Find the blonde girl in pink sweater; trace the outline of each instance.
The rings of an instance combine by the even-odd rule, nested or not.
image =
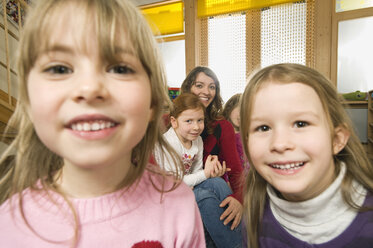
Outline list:
[[[156,142],[160,144],[164,150],[168,148],[159,132],[163,104],[167,99],[165,79],[156,44],[149,28],[141,14],[129,1],[121,0],[39,0],[28,13],[19,46],[18,65],[19,92],[18,105],[9,125],[18,130],[18,134],[6,152],[2,155],[1,162],[14,150],[15,158],[0,180],[0,241],[3,247],[204,247],[203,227],[192,191],[177,178],[171,177],[155,165],[148,164]],[[179,162],[175,156],[175,165]]]

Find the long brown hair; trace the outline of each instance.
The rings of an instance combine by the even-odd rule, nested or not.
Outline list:
[[[216,87],[216,94],[213,100],[210,104],[206,109],[205,121],[208,133],[212,133],[211,125],[215,120],[222,119],[222,115],[221,114],[223,106],[223,102],[222,98],[220,94],[220,83],[216,75],[210,68],[201,66],[197,66],[189,73],[183,82],[181,86],[181,93],[191,93],[191,88],[195,83],[197,77],[199,73],[204,72],[208,77],[212,78]]]
[[[352,181],[355,180],[364,186],[368,191],[373,192],[373,168],[361,143],[354,131],[351,121],[341,103],[341,99],[334,85],[321,74],[315,70],[298,64],[277,64],[265,68],[257,72],[250,80],[243,94],[240,113],[241,117],[241,134],[243,141],[244,149],[251,165],[253,165],[248,148],[250,120],[252,110],[253,100],[256,94],[262,86],[269,82],[283,83],[284,84],[295,82],[302,83],[313,88],[319,97],[327,117],[331,133],[331,139],[334,140],[334,129],[341,126],[350,132],[350,137],[344,149],[334,156],[334,162],[337,170],[339,170],[341,160],[346,164],[346,173],[341,186],[343,199],[350,206],[360,211],[367,209],[364,207],[360,207],[352,200]],[[255,248],[259,247],[258,236],[266,199],[266,189],[267,183],[259,173],[255,169],[255,165],[251,167],[246,180],[244,202],[245,221],[247,226],[247,233],[248,243],[250,248]],[[269,100],[267,104],[272,104]]]

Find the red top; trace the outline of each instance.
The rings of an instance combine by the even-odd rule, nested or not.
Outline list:
[[[233,193],[233,197],[242,203],[243,175],[244,175],[243,170],[240,158],[237,149],[234,129],[232,125],[229,121],[225,120],[218,120],[213,122],[214,132],[211,134],[207,134],[207,129],[206,127],[202,135],[204,145],[204,149],[203,160],[204,164],[208,155],[217,155],[221,164],[224,160],[226,162],[226,166],[232,170],[227,173],[229,182],[232,188]]]

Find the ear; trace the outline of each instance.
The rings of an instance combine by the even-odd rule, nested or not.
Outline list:
[[[177,119],[172,116],[170,117],[170,121],[172,128],[176,129],[178,126]]]
[[[343,126],[339,126],[334,129],[333,152],[334,156],[335,155],[339,153],[346,145],[348,141],[350,136],[350,132]]]

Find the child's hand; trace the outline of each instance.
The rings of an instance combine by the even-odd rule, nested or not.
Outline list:
[[[216,155],[209,155],[206,160],[205,164],[204,171],[206,178],[210,178],[215,167],[216,161],[218,161],[218,159]]]
[[[226,164],[224,160],[222,166],[221,164],[217,158],[216,163],[214,169],[211,174],[211,177],[219,177],[223,176],[226,172],[231,170],[230,168],[226,168]]]

